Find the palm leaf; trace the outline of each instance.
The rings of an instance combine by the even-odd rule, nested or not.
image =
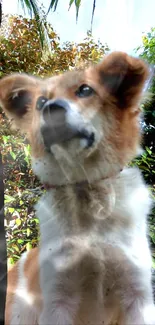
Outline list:
[[[48,16],[49,11],[54,8],[54,11],[56,11],[58,3],[59,0],[51,0],[47,13]]]
[[[93,20],[96,6],[96,0],[94,0],[93,3],[92,15],[91,20],[91,31],[92,33]]]
[[[70,9],[74,1],[75,0],[70,0],[69,5],[69,9]]]
[[[81,0],[75,0],[76,12],[76,22],[78,19],[79,9],[81,4]]]
[[[80,4],[81,4],[81,0],[70,0],[69,3],[69,10],[74,2],[76,9],[76,21],[78,20],[78,16]],[[59,0],[51,0],[47,13],[48,16],[50,10],[53,9],[53,11],[56,11],[58,3]]]
[[[79,10],[81,5],[81,1],[83,0],[70,0],[69,3],[69,7],[68,11],[70,9],[74,2],[76,9],[76,21],[78,21]],[[47,13],[47,16],[49,12],[52,8],[54,12],[57,8],[57,7],[59,0],[51,0]],[[92,15],[91,20],[91,31],[92,29],[93,21],[96,5],[96,0],[94,0],[93,3]]]

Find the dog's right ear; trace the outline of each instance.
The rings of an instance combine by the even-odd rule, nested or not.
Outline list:
[[[113,52],[105,57],[97,66],[97,70],[99,75],[100,82],[104,87],[106,91],[113,99],[113,101],[118,108],[123,109],[134,108],[138,106],[142,95],[145,83],[149,76],[149,68],[147,64],[142,60],[128,55],[128,54],[121,52]]]
[[[3,109],[8,117],[12,120],[14,126],[21,129],[25,132],[29,123],[32,118],[32,108],[37,96],[38,82],[37,78],[32,77],[25,74],[13,74],[0,79],[0,105]]]

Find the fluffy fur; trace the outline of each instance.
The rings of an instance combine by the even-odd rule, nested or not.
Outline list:
[[[106,57],[99,64],[80,71],[68,72],[62,75],[43,80],[19,74],[9,76],[0,80],[0,101],[6,113],[12,120],[14,125],[26,133],[32,148],[32,164],[34,172],[40,179],[42,183],[47,183],[55,188],[49,189],[36,206],[37,214],[40,221],[41,238],[39,247],[23,255],[18,263],[9,271],[6,310],[6,325],[49,325],[87,325],[115,324],[124,325],[155,325],[155,309],[153,303],[151,284],[151,256],[147,238],[147,230],[146,219],[151,207],[151,202],[148,190],[137,168],[126,168],[125,166],[139,151],[141,139],[139,121],[139,105],[145,82],[148,77],[148,67],[144,62],[120,52],[114,52]],[[36,110],[36,103],[39,96],[44,96],[53,102],[59,99],[63,99],[67,105],[64,125],[81,134],[61,143],[52,143],[48,151],[45,147],[42,127],[46,125],[42,110]],[[80,88],[83,84],[93,88],[92,93],[79,95]],[[88,147],[89,139],[93,133],[93,140]]]

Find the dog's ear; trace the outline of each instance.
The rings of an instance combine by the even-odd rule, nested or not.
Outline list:
[[[38,86],[37,82],[38,82],[36,78],[23,74],[13,74],[8,76],[1,79],[0,82],[0,105],[4,110],[7,116],[13,121],[13,125],[19,128],[23,129],[23,125],[24,126],[26,126],[32,117],[32,108],[35,98],[36,90]],[[24,128],[23,132],[24,130],[25,132],[25,127]]]
[[[132,57],[122,52],[114,52],[108,55],[102,62],[98,64],[97,68],[98,70],[100,83],[104,85],[105,90],[111,95],[112,95],[116,104],[120,109],[124,109],[130,107],[132,107],[138,103],[141,94],[143,90],[144,84],[147,79],[149,75],[149,69],[147,65],[140,59]]]

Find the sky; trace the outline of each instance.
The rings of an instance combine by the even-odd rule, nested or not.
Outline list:
[[[142,34],[148,32],[151,27],[155,27],[155,0],[96,0],[96,7],[93,25],[93,35],[96,40],[100,39],[103,44],[107,43],[111,51],[112,50],[121,50],[131,54],[135,53],[134,49],[141,44]],[[80,8],[78,21],[76,24],[76,14],[74,4],[68,12],[68,8],[69,0],[59,0],[57,11],[49,13],[48,19],[54,27],[55,31],[59,34],[61,42],[70,41],[79,42],[86,36],[86,32],[90,29],[91,15],[93,3],[93,0],[82,0],[82,4]],[[19,14],[23,13],[17,0],[3,0],[3,12],[6,14],[10,13],[13,14]],[[43,2],[46,9],[46,11],[51,0],[38,1]]]

